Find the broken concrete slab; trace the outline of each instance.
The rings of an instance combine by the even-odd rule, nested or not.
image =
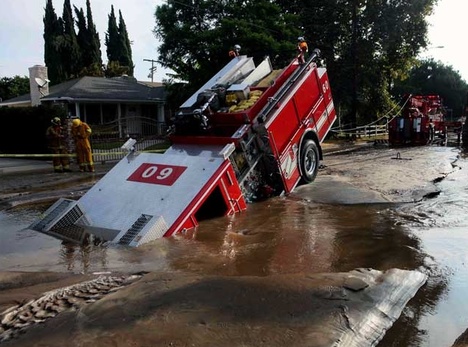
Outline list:
[[[12,346],[34,345],[61,346],[65,345],[134,346],[152,345],[165,346],[279,346],[375,346],[398,318],[406,305],[427,279],[426,275],[417,271],[394,269],[383,271],[368,269],[359,269],[346,273],[328,273],[312,275],[276,275],[265,277],[245,276],[241,277],[211,276],[171,272],[146,274],[140,280],[93,303],[83,306],[77,311],[63,312],[46,322],[29,327],[21,336],[7,342]]]

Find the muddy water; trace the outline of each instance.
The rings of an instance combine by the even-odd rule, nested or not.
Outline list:
[[[429,275],[429,281],[408,304],[400,318],[381,341],[379,346],[452,346],[457,337],[468,328],[468,301],[466,297],[468,286],[468,219],[466,215],[468,200],[468,160],[462,156],[456,162],[456,170],[436,184],[439,195],[414,203],[396,204],[384,203],[361,191],[359,201],[368,201],[373,203],[341,204],[342,200],[356,193],[326,179],[317,181],[315,189],[300,186],[294,194],[251,205],[246,212],[233,217],[204,221],[196,231],[169,239],[160,240],[136,249],[96,246],[91,245],[84,247],[65,244],[48,236],[24,229],[42,212],[41,208],[0,213],[0,270],[95,272],[176,270],[202,274],[216,274],[236,276],[250,275],[267,276],[271,274],[332,272],[348,271],[362,266],[382,270],[391,268],[418,269]],[[425,155],[433,155],[429,150]]]

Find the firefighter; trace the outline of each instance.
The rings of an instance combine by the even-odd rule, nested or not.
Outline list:
[[[434,141],[435,130],[435,126],[433,121],[432,118],[429,118],[429,141],[432,142]]]
[[[239,56],[239,54],[241,47],[240,45],[236,44],[233,49],[229,51],[229,56],[230,58],[234,58]]]
[[[65,138],[66,138],[64,130],[61,125],[61,119],[58,117],[54,117],[51,121],[52,124],[47,128],[46,132],[46,136],[49,148],[54,155],[52,160],[54,172],[60,173],[63,172],[71,172],[70,167],[70,162],[67,149]]]
[[[309,52],[308,51],[308,45],[304,38],[305,37],[298,37],[298,42],[297,49],[299,53],[298,57],[298,61],[300,64],[304,64],[305,62],[305,53]]]
[[[80,172],[88,171],[95,172],[91,146],[89,139],[92,132],[90,126],[86,123],[77,118],[72,120],[72,126],[71,131],[75,144],[77,160]]]

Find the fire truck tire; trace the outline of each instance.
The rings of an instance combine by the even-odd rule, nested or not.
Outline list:
[[[318,170],[319,164],[319,153],[318,148],[316,144],[313,140],[306,140],[303,144],[301,151],[300,160],[300,169],[302,180],[306,183],[310,183],[316,178]]]

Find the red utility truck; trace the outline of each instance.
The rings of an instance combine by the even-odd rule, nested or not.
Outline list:
[[[389,144],[393,146],[406,145],[424,145],[434,143],[446,143],[449,130],[459,135],[461,130],[462,122],[456,122],[446,120],[441,97],[438,95],[405,95],[406,102],[401,116],[393,118],[389,123]]]
[[[274,70],[267,57],[256,67],[252,58],[245,56],[235,57],[182,105],[172,120],[170,135],[171,147],[162,154],[133,151],[134,140],[123,145],[130,153],[119,162],[84,195],[78,200],[60,199],[45,212],[40,220],[34,222],[29,228],[64,239],[82,242],[92,237],[118,244],[137,246],[160,237],[165,237],[194,228],[203,219],[230,215],[246,210],[248,202],[289,193],[301,182],[311,182],[315,179],[322,156],[321,144],[336,118],[333,101],[326,69],[315,64],[321,51],[315,49],[306,63],[300,64],[296,58],[282,70]]]

